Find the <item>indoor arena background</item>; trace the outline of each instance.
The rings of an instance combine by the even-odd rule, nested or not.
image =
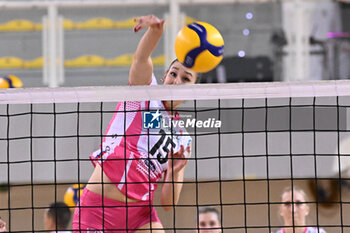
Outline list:
[[[267,109],[265,99],[221,101],[220,105],[233,108],[220,113],[226,130],[243,133],[201,136],[196,138],[198,158],[211,157],[197,162],[191,160],[186,168],[185,181],[179,204],[174,211],[164,212],[161,207],[156,209],[165,227],[195,228],[198,205],[217,206],[222,212],[224,226],[233,226],[226,232],[271,232],[283,224],[278,212],[282,189],[292,184],[304,189],[314,203],[312,178],[333,178],[337,174],[335,157],[339,141],[348,137],[349,120],[347,107],[337,107],[337,97],[325,98],[285,98],[268,100],[268,106],[283,106]],[[349,4],[344,1],[304,1],[308,21],[304,26],[303,36],[312,40],[308,43],[307,66],[298,71],[293,55],[293,18],[292,13],[299,1],[234,1],[217,4],[206,4],[182,4],[180,10],[185,16],[215,25],[222,34],[225,41],[225,76],[218,69],[204,76],[201,82],[241,82],[329,80],[350,78],[350,43],[348,39],[329,37],[329,32],[340,32],[349,33]],[[90,154],[97,149],[101,139],[96,137],[65,138],[64,136],[77,134],[77,114],[36,114],[31,124],[29,116],[19,114],[30,111],[30,104],[0,105],[0,138],[7,138],[9,129],[11,138],[24,137],[31,131],[33,135],[47,135],[49,138],[16,140],[12,141],[0,140],[0,201],[0,216],[7,221],[8,208],[15,208],[11,212],[11,226],[13,231],[31,231],[33,223],[36,230],[43,230],[43,214],[47,206],[55,200],[62,201],[66,189],[73,184],[87,181],[94,168],[89,160],[76,162],[78,149],[80,158],[87,159]],[[129,61],[128,55],[133,53],[142,34],[135,35],[130,27],[110,29],[89,26],[64,30],[64,54],[65,60],[64,81],[58,85],[64,87],[126,85],[128,81]],[[38,7],[26,8],[7,8],[0,6],[0,39],[0,74],[13,74],[20,77],[25,87],[47,87],[48,83],[43,82],[42,62],[31,67],[28,63],[42,56],[42,31],[36,28],[6,29],[4,25],[12,20],[25,19],[34,24],[40,24],[48,9]],[[87,7],[65,7],[58,10],[58,14],[75,23],[83,23],[95,18],[107,18],[117,22],[122,22],[136,16],[152,14],[162,17],[169,12],[169,4],[158,4],[155,0],[153,5],[134,5]],[[308,224],[318,224],[330,232],[350,232],[350,191],[344,188],[340,213],[340,203],[329,206],[312,204]],[[90,112],[79,116],[79,135],[99,134],[105,132],[117,103],[103,103],[103,117],[101,117],[101,103],[81,103],[80,110]],[[78,104],[34,104],[35,112],[67,112],[76,110]],[[164,38],[152,56],[161,58],[154,72],[159,81],[164,73]],[[218,100],[198,101],[199,108],[217,108],[204,114],[203,118],[218,115]],[[108,65],[106,60],[125,55],[125,62]],[[221,155],[234,155],[220,162],[216,157],[219,150]],[[184,109],[193,109],[193,101],[186,101]],[[348,107],[350,98],[341,98],[340,103]],[[7,113],[20,115],[12,118],[8,128]],[[53,153],[57,159],[68,160],[61,162],[53,161]],[[315,165],[316,153],[330,155],[318,157]],[[277,156],[291,153],[301,156]],[[31,155],[33,160],[44,161],[39,163],[31,163]],[[35,186],[22,186],[35,181]],[[8,171],[8,160],[13,162]],[[328,105],[315,108],[315,102],[320,105]],[[274,155],[267,160],[266,153]],[[8,180],[12,186],[8,193]],[[76,59],[85,56],[81,63]],[[53,139],[53,134],[63,137]],[[291,124],[294,132],[288,132]],[[278,132],[266,132],[267,128]],[[297,132],[304,129],[310,130],[306,132]],[[269,121],[265,120],[268,111]],[[320,129],[316,133],[311,129]],[[29,162],[15,163],[24,160]]]

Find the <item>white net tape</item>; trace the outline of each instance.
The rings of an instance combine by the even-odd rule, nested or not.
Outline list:
[[[205,100],[228,99],[253,99],[262,98],[317,97],[346,96],[350,96],[350,81],[346,80],[339,80],[335,81],[302,82],[284,83],[280,82],[268,83],[246,83],[224,84],[213,84],[170,86],[165,85],[153,86],[124,86],[102,87],[55,88],[34,88],[12,89],[4,89],[0,91],[0,104],[19,104],[42,103],[64,103],[87,102],[105,102],[147,100]]]

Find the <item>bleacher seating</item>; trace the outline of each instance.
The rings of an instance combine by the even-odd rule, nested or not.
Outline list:
[[[64,65],[67,68],[73,68],[96,67],[119,67],[130,66],[132,62],[133,58],[133,54],[126,54],[112,58],[104,58],[98,55],[94,55],[90,54],[91,55],[85,55],[72,59],[65,60]],[[23,60],[17,57],[0,57],[0,69],[38,69],[43,67],[43,57],[39,57],[31,60]],[[154,66],[163,66],[165,63],[165,55],[159,55],[152,59]]]

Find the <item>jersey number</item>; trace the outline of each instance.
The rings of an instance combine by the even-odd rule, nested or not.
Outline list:
[[[172,141],[171,137],[165,135],[167,134],[165,132],[162,128],[160,131],[161,136],[160,138],[150,151],[151,155],[156,155],[154,154],[158,151],[159,152],[157,155],[157,159],[161,165],[167,162],[168,158],[168,154],[170,150],[169,146],[170,144],[172,149],[173,148],[177,145]],[[161,147],[161,146],[164,142],[165,140],[165,144]]]

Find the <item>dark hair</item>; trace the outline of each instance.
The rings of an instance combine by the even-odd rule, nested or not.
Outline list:
[[[196,82],[194,83],[199,83],[202,75],[200,74],[202,73],[195,72],[196,74]],[[177,58],[173,60],[170,64],[166,72],[168,72],[173,64],[176,62],[182,63],[180,62],[179,61]]]
[[[47,212],[47,216],[53,220],[56,224],[57,231],[58,230],[63,230],[67,229],[69,223],[71,218],[71,212],[69,208],[65,203],[61,202],[55,202],[50,205],[48,210]]]
[[[198,215],[208,213],[212,213],[216,214],[219,221],[220,223],[221,219],[220,213],[216,208],[212,207],[201,207],[200,209],[199,207],[198,214]]]

